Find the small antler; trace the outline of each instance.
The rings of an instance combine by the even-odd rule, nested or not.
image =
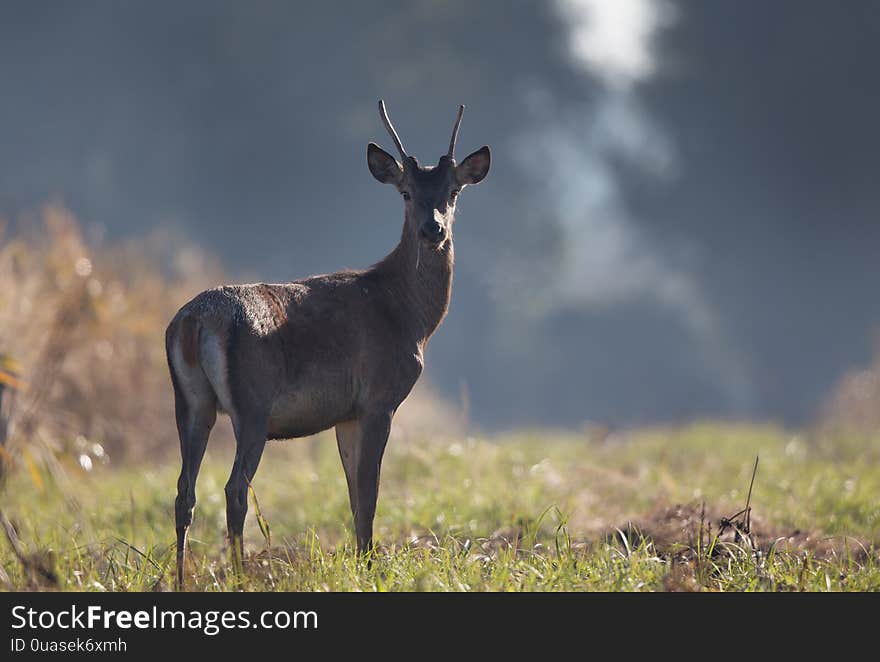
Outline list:
[[[454,152],[458,133],[465,107],[464,105],[460,105],[458,111],[451,138],[448,153],[448,157],[450,160],[454,159]]]
[[[381,98],[379,101],[379,110],[381,118],[386,128],[390,134],[404,162],[407,158],[407,155],[400,140],[400,139],[389,118],[385,106],[384,102]]]

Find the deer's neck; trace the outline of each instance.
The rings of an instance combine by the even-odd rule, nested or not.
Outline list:
[[[454,253],[451,235],[439,249],[425,246],[405,228],[400,243],[377,267],[378,271],[388,278],[387,290],[395,300],[395,307],[400,309],[404,317],[403,323],[411,326],[419,342],[424,344],[444,319],[449,305],[452,284]]]

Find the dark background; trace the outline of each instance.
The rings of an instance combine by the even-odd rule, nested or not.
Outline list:
[[[371,139],[391,148],[375,108],[382,96],[408,150],[429,163],[444,153],[458,103],[466,103],[458,158],[486,143],[493,148],[493,169],[485,183],[463,193],[456,224],[456,273],[451,312],[429,348],[427,377],[451,400],[467,391],[472,419],[487,427],[676,421],[709,416],[807,422],[842,373],[868,361],[880,319],[880,188],[877,184],[880,147],[880,4],[871,1],[663,2],[658,0],[525,2],[324,2],[310,6],[289,2],[4,2],[0,7],[0,214],[12,220],[48,200],[59,200],[110,240],[144,236],[161,227],[220,256],[230,272],[251,280],[283,280],[375,262],[394,247],[403,218],[399,196],[370,177],[363,152]]]

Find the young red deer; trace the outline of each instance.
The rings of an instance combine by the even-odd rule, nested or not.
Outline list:
[[[166,331],[166,349],[173,388],[182,459],[175,509],[177,536],[177,584],[183,586],[186,536],[195,504],[195,483],[217,410],[230,414],[236,439],[236,456],[226,488],[227,526],[236,565],[240,571],[248,486],[256,471],[267,439],[304,437],[335,426],[338,447],[346,476],[359,553],[371,550],[381,462],[393,416],[420,376],[426,344],[445,316],[449,303],[453,271],[452,228],[457,197],[463,187],[484,180],[490,166],[490,151],[486,145],[457,164],[453,155],[464,106],[459,108],[448,151],[434,167],[424,167],[406,153],[380,99],[379,113],[401,156],[403,164],[372,142],[367,146],[367,165],[377,181],[394,185],[404,200],[404,224],[400,242],[386,258],[366,270],[337,272],[283,284],[230,285],[202,292],[179,310]]]

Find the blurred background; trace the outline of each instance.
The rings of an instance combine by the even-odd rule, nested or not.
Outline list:
[[[459,158],[487,143],[494,152],[489,179],[463,194],[456,222],[456,269],[451,311],[428,349],[423,414],[443,412],[444,401],[479,428],[629,426],[712,418],[771,421],[798,426],[838,416],[875,426],[880,415],[880,361],[873,359],[880,329],[880,122],[880,6],[875,2],[782,1],[564,0],[541,2],[438,0],[374,3],[206,2],[50,2],[6,0],[0,7],[0,256],[0,352],[16,359],[16,378],[29,380],[21,424],[34,426],[48,401],[71,443],[119,446],[131,425],[156,431],[142,446],[176,445],[161,335],[174,310],[200,290],[229,280],[280,281],[376,262],[394,247],[403,224],[400,197],[371,178],[364,162],[367,141],[390,146],[375,107],[382,96],[409,152],[431,164],[444,152],[459,102],[467,105],[458,146]]]

